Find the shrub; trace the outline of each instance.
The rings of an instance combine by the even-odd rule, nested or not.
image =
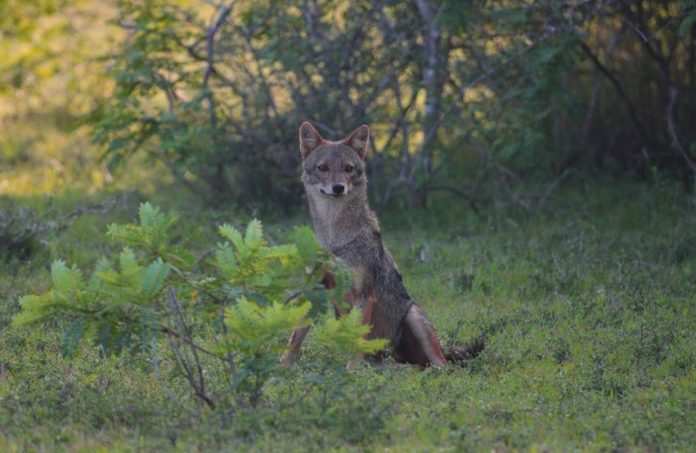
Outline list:
[[[166,214],[145,202],[139,209],[140,224],[110,225],[106,236],[125,245],[116,258],[103,257],[87,279],[77,267],[58,260],[51,265],[51,289],[44,294],[23,296],[20,301],[22,311],[13,318],[14,326],[35,324],[58,315],[70,317],[71,323],[63,338],[63,354],[71,358],[83,344],[92,343],[106,354],[133,353],[140,350],[153,353],[153,367],[158,367],[157,346],[163,334],[167,337],[179,372],[189,383],[195,395],[213,409],[226,399],[212,395],[210,389],[219,387],[215,381],[228,379],[237,404],[255,404],[260,400],[265,382],[279,370],[279,355],[284,351],[282,340],[293,329],[317,322],[326,310],[329,298],[345,291],[345,284],[338,286],[333,295],[319,284],[326,270],[337,273],[341,282],[349,281],[347,273],[340,263],[320,248],[309,228],[297,228],[292,234],[293,244],[269,245],[264,237],[261,222],[254,220],[249,223],[244,234],[229,224],[222,225],[218,230],[223,242],[217,244],[212,259],[202,260],[172,242],[169,231],[178,219],[176,214]],[[334,355],[341,357],[373,352],[385,346],[382,340],[364,340],[369,328],[359,324],[359,315],[355,312],[339,321],[327,320],[320,327],[320,344]],[[186,302],[181,302],[177,294],[187,294]],[[209,359],[223,366],[215,366]]]

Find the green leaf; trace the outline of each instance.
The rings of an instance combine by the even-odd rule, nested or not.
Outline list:
[[[158,259],[158,260],[149,265],[145,273],[141,286],[140,291],[143,296],[147,298],[153,298],[162,288],[170,270],[169,265]]]
[[[678,28],[678,32],[681,37],[684,38],[686,37],[696,21],[696,2],[686,0],[679,2],[679,7],[685,15],[681,23]]]
[[[57,294],[66,298],[75,297],[81,289],[83,285],[82,276],[79,270],[74,265],[72,268],[68,268],[62,260],[53,261],[51,268],[51,275],[53,287]]]
[[[15,327],[23,326],[40,321],[52,314],[55,307],[52,290],[47,293],[42,295],[29,295],[21,297],[19,301],[22,310],[12,318],[12,325]]]
[[[252,287],[265,287],[270,285],[273,279],[268,275],[256,275],[248,278],[248,285]]]
[[[225,321],[228,331],[228,339],[231,345],[238,351],[250,354],[266,351],[274,351],[278,352],[283,349],[282,343],[278,343],[274,340],[284,337],[290,331],[307,323],[306,316],[310,309],[310,304],[306,303],[295,306],[286,305],[279,302],[263,307],[242,296],[234,306],[225,310]]]
[[[329,319],[322,325],[317,328],[317,343],[332,351],[343,360],[349,359],[353,356],[359,353],[375,353],[387,347],[388,341],[384,339],[372,339],[368,340],[364,338],[369,332],[371,328],[369,325],[362,324],[361,320],[362,316],[361,311],[357,309],[353,309],[349,314],[338,319]]]
[[[312,229],[308,226],[301,226],[293,229],[289,236],[290,242],[294,244],[301,259],[306,265],[316,261],[322,249]]]
[[[138,264],[135,256],[133,250],[128,247],[125,247],[119,256],[119,263],[122,274],[138,274],[142,268]]]
[[[297,247],[293,244],[284,245],[262,248],[258,253],[259,258],[266,259],[270,260],[277,259],[284,265],[293,257],[297,255]]]
[[[245,239],[246,246],[250,248],[256,248],[264,245],[264,241],[262,228],[262,224],[258,219],[253,219],[248,225],[246,230]]]
[[[102,256],[98,261],[95,267],[95,270],[90,278],[89,282],[85,291],[83,303],[86,304],[90,304],[96,302],[103,285],[101,277],[101,273],[110,269],[109,260]]]
[[[219,227],[219,234],[223,237],[229,240],[236,249],[239,250],[244,248],[244,242],[241,233],[237,229],[232,226],[228,224],[224,224]]]
[[[228,245],[219,245],[215,252],[216,262],[217,266],[221,269],[222,273],[229,278],[236,273],[237,267],[237,261],[233,251]]]

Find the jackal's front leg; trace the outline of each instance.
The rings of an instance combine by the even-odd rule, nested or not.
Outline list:
[[[311,326],[306,326],[295,329],[291,334],[288,341],[288,348],[286,352],[282,357],[280,362],[282,366],[286,366],[294,362],[299,355],[301,346]],[[331,272],[327,271],[322,278],[321,282],[326,289],[334,289],[336,286],[335,276]],[[334,300],[333,302],[336,309],[338,311],[337,305]]]
[[[373,321],[373,317],[374,307],[377,301],[376,295],[373,289],[365,295],[361,294],[354,290],[347,295],[347,298],[353,307],[356,307],[360,309],[362,314],[361,320],[362,324],[370,326],[370,331],[374,330]],[[357,364],[365,361],[365,354],[359,351],[351,363],[347,364],[349,369]],[[366,339],[370,338],[370,333],[365,335]]]
[[[306,326],[295,329],[290,336],[288,342],[288,348],[286,352],[283,356],[280,363],[283,367],[289,365],[295,361],[299,355],[300,348],[311,326]]]

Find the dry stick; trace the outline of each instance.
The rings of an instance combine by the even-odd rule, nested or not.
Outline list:
[[[208,102],[211,129],[217,130],[218,126],[215,97],[214,99],[213,91],[208,88],[208,84],[214,65],[214,57],[215,37],[218,31],[229,15],[235,2],[230,2],[228,5],[220,7],[220,11],[217,18],[213,24],[208,30],[206,47],[207,65],[202,83],[202,87],[205,96]],[[224,161],[218,157],[214,163],[215,167],[214,181],[209,183],[213,188],[215,193],[215,187],[219,185],[222,187],[230,187],[224,176]],[[218,133],[214,133],[212,137],[216,149],[220,147],[220,139]]]
[[[608,68],[603,65],[585,42],[578,37],[578,42],[582,50],[590,59],[597,68],[612,84],[622,100],[628,112],[635,127],[645,142],[645,143],[650,144],[651,142],[642,123],[639,118],[635,107],[623,88],[621,84],[614,74],[610,72]]]
[[[233,377],[233,382],[230,383],[228,377],[228,384],[230,385],[230,389],[234,392],[234,388],[236,387],[237,375],[235,370],[232,355],[228,354],[222,357],[220,355],[201,347],[187,337],[182,335],[178,332],[164,325],[160,325],[160,330],[170,336],[183,341],[189,345],[189,347],[193,348],[205,354],[227,363],[229,364],[230,369],[230,373]],[[172,340],[170,337],[170,345],[179,362],[181,362],[181,356],[177,346],[171,342]],[[189,370],[184,364],[184,372]],[[189,376],[188,371],[186,375]]]
[[[183,272],[174,266],[170,266],[173,271],[186,283],[193,288],[207,295],[212,299],[219,304],[221,311],[221,317],[224,336],[227,335],[228,331],[224,321],[224,315],[225,301],[210,291],[187,278]],[[198,346],[191,340],[188,345],[193,348],[196,348],[202,352],[206,353],[226,362],[229,367],[229,374],[232,378],[232,382],[230,383],[228,378],[228,384],[233,391],[238,385],[239,380],[234,363],[234,357],[232,353],[228,353],[221,357]],[[175,336],[180,337],[178,333],[170,330],[170,333]],[[182,338],[186,341],[185,337]]]
[[[478,198],[478,194],[483,184],[483,180],[487,171],[488,158],[487,154],[482,154],[479,160],[479,164],[475,180],[468,195],[469,205],[476,214],[480,216],[480,212],[476,203]]]
[[[504,175],[519,182],[520,178],[513,172],[504,165],[496,160],[485,147],[482,143],[475,139],[470,140],[470,142],[479,153],[481,155],[485,155],[493,164],[498,171]],[[512,200],[528,212],[531,212],[532,208],[525,200],[519,197],[511,190],[509,192]]]
[[[178,366],[182,367],[190,384],[194,389],[195,392],[198,396],[198,389],[192,372],[188,364],[188,358],[185,358],[178,346],[177,342],[171,337],[169,337],[169,343],[176,362]]]
[[[175,354],[181,359],[180,361],[186,372],[188,380],[194,388],[196,395],[200,397],[211,409],[215,409],[215,404],[207,395],[205,389],[205,380],[202,367],[197,349],[189,345],[193,357],[198,375],[197,383],[192,369],[188,365],[172,336],[170,338],[170,343]],[[175,315],[179,326],[180,334],[186,339],[184,343],[192,344],[193,342],[191,331],[185,320],[180,304],[179,304],[173,287],[169,285],[167,291],[167,298],[169,306]]]
[[[670,145],[682,155],[690,169],[696,173],[696,164],[691,159],[689,154],[682,146],[678,138],[674,121],[674,109],[676,104],[678,93],[678,89],[672,81],[669,69],[669,62],[659,47],[655,48],[650,44],[651,38],[664,29],[672,23],[673,18],[670,18],[665,25],[653,33],[649,36],[645,36],[638,27],[625,18],[629,24],[641,38],[641,43],[646,50],[658,64],[664,80],[668,86],[668,102],[666,108],[665,118],[667,125],[667,130],[671,141]],[[648,28],[642,15],[642,6],[639,5],[639,15],[634,14],[628,7],[625,14],[629,15],[641,25]]]
[[[207,41],[206,45],[207,65],[203,80],[203,88],[207,89],[210,76],[212,75],[214,68],[214,55],[215,37],[218,31],[231,12],[234,2],[230,2],[228,5],[221,7],[217,18],[208,30],[206,37]]]
[[[560,176],[549,185],[544,193],[537,202],[536,207],[537,208],[541,207],[546,201],[551,194],[556,188],[560,183],[563,180],[571,173],[571,169],[565,169]]]
[[[177,182],[181,183],[189,189],[193,193],[199,196],[204,200],[209,198],[209,194],[199,185],[196,184],[191,180],[186,177],[184,172],[182,172],[178,165],[164,154],[160,152],[157,157],[167,168],[171,170]]]
[[[580,148],[576,150],[562,161],[559,167],[562,171],[574,165],[581,157],[587,147],[590,128],[595,115],[599,93],[602,83],[602,75],[597,69],[590,99],[581,129]]]
[[[595,114],[599,93],[601,86],[602,75],[596,67],[597,71],[595,75],[595,80],[588,109],[585,117],[581,131],[581,140],[583,147],[587,144],[590,127]],[[622,32],[620,29],[619,32],[612,35],[612,38],[610,43],[605,51],[605,61],[609,61],[613,56],[619,41],[619,36]],[[596,31],[597,39],[600,40],[599,36],[602,30],[606,18],[604,14],[602,14],[599,19],[599,26]],[[571,22],[571,30],[574,28]]]
[[[173,305],[176,309],[177,314],[185,327],[184,333],[189,344],[193,343],[192,333],[189,326],[185,322],[181,307],[176,297],[173,287],[169,285],[168,290],[168,298],[170,305]],[[199,386],[202,394],[201,397],[212,405],[212,401],[208,400],[205,394],[205,385],[204,376],[197,349],[192,347],[191,350],[194,357],[199,379]]]
[[[156,353],[156,341],[157,340],[153,339],[152,346],[152,367],[156,378],[161,386],[165,391],[171,400],[175,402],[178,406],[185,410],[191,417],[196,417],[197,415],[194,411],[188,408],[172,390],[169,386],[165,385],[160,372],[159,363]]]
[[[233,353],[229,352],[223,356],[223,360],[228,363],[229,370],[229,374],[226,374],[226,380],[228,385],[235,396],[237,403],[241,402],[238,394],[236,390],[239,384],[239,380],[234,363],[234,358]],[[225,338],[225,343],[227,340],[228,330],[224,318],[224,314],[225,304],[222,300],[219,302],[221,313],[221,319],[223,334]],[[232,376],[232,380],[230,383],[229,377]]]
[[[671,140],[671,145],[680,152],[691,169],[696,173],[696,164],[691,159],[688,152],[684,149],[679,140],[676,131],[673,118],[675,105],[677,100],[678,90],[675,86],[670,86],[669,91],[669,101],[666,110],[666,120]]]
[[[622,8],[625,12],[625,16],[622,16],[625,20],[636,32],[641,37],[640,42],[646,50],[658,64],[662,73],[664,79],[669,83],[670,79],[669,70],[669,63],[658,46],[654,48],[650,43],[650,39],[672,23],[673,18],[671,18],[659,29],[649,36],[645,36],[628,18],[632,19],[647,31],[648,27],[643,16],[642,2],[637,2],[638,13],[637,14],[632,11],[630,7]]]
[[[178,331],[174,330],[169,327],[164,325],[160,325],[160,331],[177,339],[183,341],[191,347],[196,349],[201,352],[214,358],[222,360],[219,354],[217,354],[194,343],[189,341],[185,336],[181,335]]]

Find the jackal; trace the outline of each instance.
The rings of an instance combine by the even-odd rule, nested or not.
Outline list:
[[[355,275],[351,291],[346,296],[350,304],[361,309],[363,322],[372,326],[368,338],[381,338],[389,340],[393,357],[397,362],[416,364],[423,367],[428,365],[443,366],[450,360],[458,361],[476,355],[484,345],[478,342],[463,348],[457,348],[448,354],[443,353],[439,339],[422,309],[411,299],[405,287],[400,273],[391,255],[383,244],[376,214],[368,207],[367,182],[364,159],[367,152],[370,135],[368,126],[362,125],[341,142],[324,140],[309,122],[304,122],[299,129],[300,148],[303,164],[302,181],[306,191],[315,234],[322,245],[345,262]],[[289,340],[289,349],[281,362],[288,364],[295,360],[308,328],[294,330]],[[327,274],[322,283],[330,288],[335,286],[334,276]]]

